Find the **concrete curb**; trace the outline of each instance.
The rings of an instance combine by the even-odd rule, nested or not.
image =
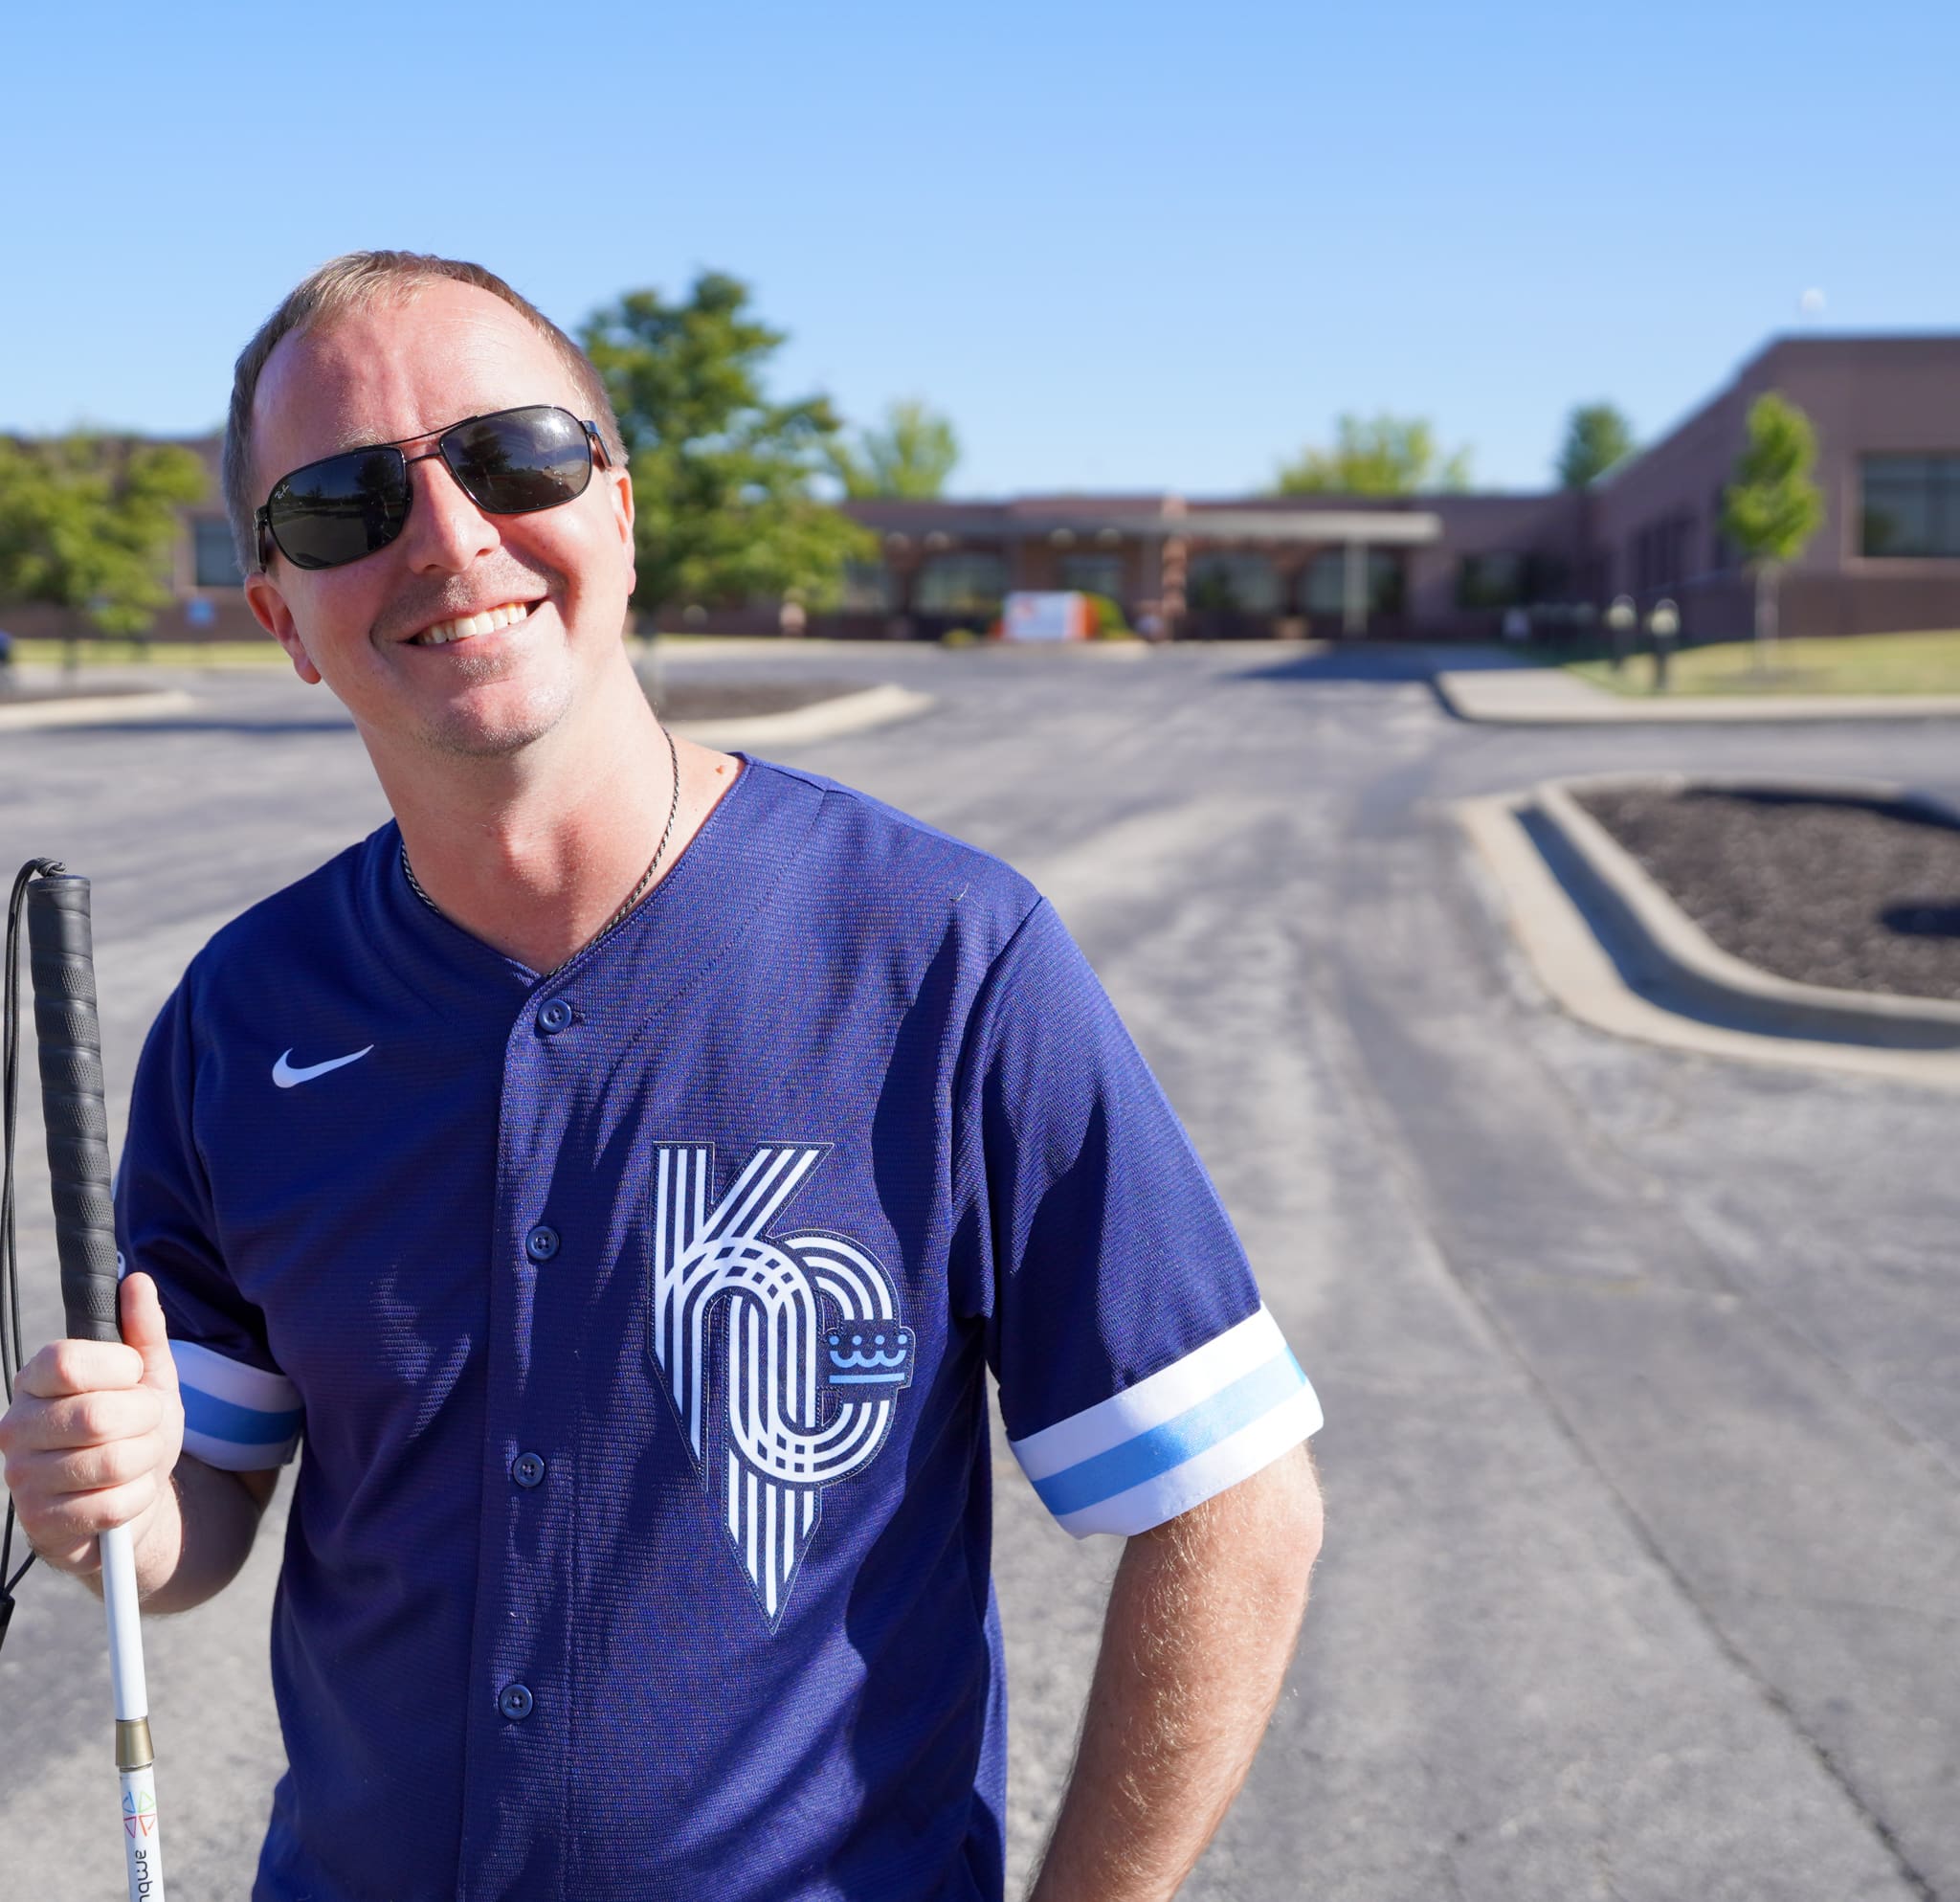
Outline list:
[[[1701,929],[1626,849],[1572,797],[1570,788],[1643,785],[1682,788],[1691,783],[1783,792],[1800,791],[1917,803],[1902,788],[1840,783],[1742,780],[1710,781],[1676,774],[1647,774],[1546,781],[1533,790],[1536,809],[1584,867],[1596,897],[1660,982],[1740,1026],[1768,1032],[1909,1049],[1960,1049],[1960,1003],[1809,985],[1774,975],[1721,949]]]
[[[932,696],[889,682],[780,713],[674,723],[674,733],[710,747],[762,748],[813,742],[858,732],[919,715],[936,704]]]
[[[1549,863],[1526,823],[1534,814],[1531,794],[1512,794],[1458,801],[1454,814],[1470,842],[1494,909],[1550,1000],[1574,1019],[1611,1035],[1689,1054],[1960,1093],[1960,1052],[1826,1041],[1709,1023],[1661,1005],[1630,983]]]
[[[183,690],[159,688],[125,694],[88,694],[0,705],[0,730],[67,726],[136,723],[183,712],[196,705],[191,695]]]
[[[1434,688],[1448,711],[1470,723],[1525,726],[1788,724],[1826,722],[1892,722],[1960,718],[1960,695],[1698,696],[1635,699],[1593,687],[1554,668],[1437,672]]]

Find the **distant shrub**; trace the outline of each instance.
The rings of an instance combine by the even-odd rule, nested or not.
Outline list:
[[[969,628],[958,627],[947,631],[940,637],[940,645],[949,648],[964,648],[978,644],[982,637]]]
[[[1122,607],[1112,597],[1092,593],[1087,596],[1092,618],[1092,638],[1102,639],[1118,639],[1133,638],[1133,631],[1127,624]]]

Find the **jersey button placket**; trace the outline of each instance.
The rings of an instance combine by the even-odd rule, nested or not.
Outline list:
[[[538,1011],[535,1021],[539,1034],[546,1037],[554,1036],[570,1027],[577,1018],[571,999],[561,996],[550,999]]]
[[[561,1238],[555,1229],[545,1223],[539,1223],[531,1228],[525,1237],[524,1249],[527,1256],[533,1263],[543,1264],[554,1259],[561,1246]]]
[[[546,1476],[546,1464],[542,1456],[532,1451],[525,1451],[517,1456],[510,1468],[512,1480],[520,1488],[530,1489],[539,1486]]]
[[[534,1697],[528,1687],[520,1682],[513,1682],[503,1687],[498,1696],[498,1710],[502,1716],[514,1722],[522,1721],[529,1717],[534,1708]]]

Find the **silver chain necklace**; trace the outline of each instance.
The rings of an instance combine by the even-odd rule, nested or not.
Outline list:
[[[666,822],[655,853],[635,887],[609,919],[568,956],[541,976],[548,979],[612,932],[635,909],[648,892],[666,851],[678,815],[679,796],[678,752],[672,734],[663,726],[662,730],[669,751],[672,791]],[[400,853],[401,869],[412,890],[433,913],[447,918],[419,883],[409,859],[404,840]]]

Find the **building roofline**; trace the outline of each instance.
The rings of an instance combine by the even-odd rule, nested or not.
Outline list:
[[[1945,346],[1960,353],[1960,330],[1842,331],[1786,330],[1773,333],[1740,361],[1726,381],[1681,415],[1659,435],[1590,483],[1585,493],[1602,495],[1653,457],[1667,448],[1727,398],[1772,358],[1782,353],[1808,354],[1844,350]]]

